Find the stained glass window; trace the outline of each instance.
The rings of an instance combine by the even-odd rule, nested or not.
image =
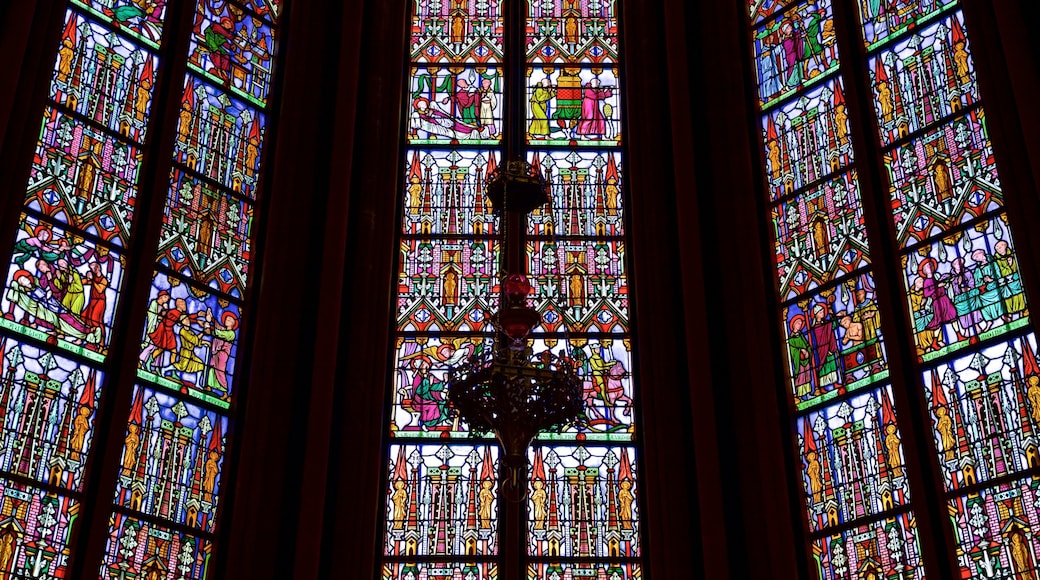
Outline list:
[[[118,0],[69,0],[64,17],[21,212],[0,303],[0,354],[4,363],[0,379],[0,496],[0,576],[60,578],[87,575],[99,566],[102,577],[196,579],[207,578],[225,491],[224,462],[240,384],[236,381],[240,327],[246,320],[263,157],[281,8],[276,0],[168,3]],[[189,54],[173,55],[166,20],[190,16]],[[127,356],[139,357],[138,376],[115,383],[104,369]],[[100,432],[125,443],[119,461],[104,461],[92,442]],[[123,275],[131,270],[155,273],[147,296],[137,296]],[[100,424],[97,409],[111,400],[133,401],[111,424]],[[89,533],[107,528],[111,537],[104,554],[83,552]],[[99,510],[82,522],[81,507],[85,501],[107,503]],[[84,475],[104,464],[117,469],[90,483]],[[173,145],[174,159],[156,157],[159,140]],[[187,74],[176,80],[168,71],[174,62],[186,63]],[[121,329],[136,311],[144,329]],[[141,181],[149,174],[170,176],[162,186]],[[170,114],[178,120],[172,132],[156,120]],[[159,95],[171,95],[168,112],[159,110]],[[133,250],[159,243],[154,257]]]
[[[499,222],[484,191],[487,178],[509,156],[526,158],[550,183],[552,201],[529,215],[521,241],[526,245],[526,269],[534,289],[532,304],[543,318],[530,341],[535,352],[551,352],[572,362],[583,379],[586,405],[583,424],[540,436],[530,452],[527,511],[527,577],[533,579],[590,577],[632,580],[642,577],[639,511],[638,435],[630,328],[622,137],[622,86],[619,69],[617,4],[590,0],[542,0],[513,3],[448,0],[412,4],[410,78],[404,105],[407,120],[395,333],[384,503],[383,579],[493,579],[499,575],[498,446],[492,438],[474,441],[447,401],[447,369],[468,357],[492,348],[497,334],[492,324],[502,275]],[[507,46],[518,30],[523,46]],[[523,62],[507,59],[509,52],[527,56]],[[525,113],[509,119],[506,109]]]
[[[763,182],[770,208],[793,433],[802,481],[811,567],[817,578],[923,577],[927,549],[960,568],[958,578],[1029,577],[1035,573],[1036,482],[1023,474],[1040,466],[1034,432],[1040,419],[1040,374],[1026,296],[971,52],[967,23],[956,0],[909,2],[785,2],[749,0],[750,30],[761,112]],[[935,453],[946,495],[941,499],[911,485],[928,466],[905,463],[904,445],[915,420],[898,407],[896,400],[916,400],[929,410],[931,436],[914,447]],[[950,515],[930,526],[948,526],[957,546],[926,545],[918,540],[917,517],[930,508]],[[921,378],[915,382],[889,375],[888,360],[896,355]],[[865,53],[864,70],[839,68],[839,54]],[[901,302],[910,314],[909,324],[881,318],[882,311],[897,312]],[[844,32],[830,21],[852,15],[855,11],[859,26]],[[905,355],[890,346],[901,333],[913,347]],[[854,92],[869,107],[850,111],[845,96]],[[884,171],[860,182],[873,159]],[[876,283],[874,272],[885,269],[889,287]],[[877,134],[857,134],[851,127],[874,126]]]

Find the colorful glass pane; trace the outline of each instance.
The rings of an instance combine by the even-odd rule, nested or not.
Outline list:
[[[772,211],[772,222],[776,237],[776,262],[781,297],[787,299],[793,298],[841,276],[868,265],[868,241],[856,173],[852,170],[775,206]]]
[[[919,357],[926,361],[963,348],[979,340],[986,340],[1024,326],[1028,323],[1026,299],[1005,214],[979,223],[919,249],[903,257],[904,274],[910,307],[914,320],[914,331]]]
[[[533,211],[528,217],[528,234],[544,236],[624,236],[624,227],[621,160],[621,151],[570,150],[566,151],[541,151],[528,153],[529,162],[539,169],[551,185],[551,199],[549,204]]]
[[[814,531],[830,528],[908,504],[910,499],[901,442],[890,385],[879,389],[852,396],[841,402],[810,412],[799,420],[798,438],[801,452],[802,477],[810,526]]]
[[[1036,439],[1040,425],[1040,368],[1036,356],[1036,337],[1031,333],[1026,336],[987,347],[971,354],[940,365],[924,375],[924,382],[933,421],[933,429],[947,488],[953,489],[1006,476],[1040,465]]]
[[[266,117],[256,109],[189,75],[182,95],[175,146],[175,159],[189,169],[217,181],[222,185],[252,199],[255,195],[259,172],[260,157],[266,131]]]
[[[123,257],[105,247],[32,216],[23,215],[18,232],[2,301],[3,315],[0,326],[53,344],[100,362],[106,353],[123,273]]]
[[[70,10],[67,13],[49,96],[56,102],[137,142],[143,142],[152,98],[152,89],[159,59],[127,39]]]
[[[6,370],[0,383],[0,417],[3,421],[0,443],[0,470],[76,491],[80,488],[85,464],[92,444],[97,403],[100,396],[103,373],[92,368],[53,354],[43,349],[8,338],[0,340],[0,348]]]
[[[948,18],[896,44],[890,49],[876,55],[868,62],[875,101],[875,108],[883,139],[886,144],[924,128],[979,100],[973,63],[966,45],[962,14],[958,12]]]
[[[447,376],[449,368],[471,355],[484,353],[492,349],[490,337],[462,335],[451,337],[434,337],[422,336],[397,339],[396,363],[394,369],[394,399],[390,429],[393,436],[434,438],[467,436],[468,432],[466,425],[450,414],[447,399]]]
[[[170,189],[166,201],[159,246],[158,263],[223,293],[238,297],[243,295],[248,277],[250,260],[252,255],[252,233],[254,206],[247,201],[212,186],[209,183],[175,168],[172,172]]]
[[[860,14],[866,43],[869,49],[873,49],[893,37],[907,30],[924,26],[942,12],[958,3],[957,0],[898,0],[889,2],[880,0],[859,0]]]
[[[644,577],[641,565],[637,563],[596,564],[590,563],[555,563],[530,563],[528,567],[527,580],[563,580],[571,578],[590,578],[612,580],[642,580]]]
[[[1035,578],[1039,570],[1037,557],[1040,552],[1040,540],[1035,532],[1040,526],[1040,479],[1027,478],[956,498],[948,502],[957,542],[957,554],[961,569],[961,578],[968,580],[981,580],[991,578],[1011,578],[1020,579]]]
[[[604,0],[524,0],[527,5],[526,37],[527,63],[616,63],[618,56],[618,26],[615,2]]]
[[[166,0],[153,0],[149,1],[133,0],[71,0],[72,4],[83,8],[95,17],[100,19],[115,28],[124,31],[154,48],[158,48],[162,36],[164,23],[166,15]]]
[[[386,514],[387,526],[383,552],[389,556],[460,556],[465,555],[486,556],[496,554],[498,549],[497,446],[439,445],[391,445],[389,449],[390,464],[388,474]]]
[[[245,13],[241,8],[229,2],[214,2],[210,0],[198,0],[190,44],[189,67],[217,84],[228,87],[237,94],[261,106],[266,103],[271,83],[274,46],[274,31],[271,25],[261,18]]]
[[[227,418],[184,401],[167,393],[136,385],[121,457],[121,467],[115,493],[115,503],[125,508],[212,533],[221,490],[221,473],[227,428]]]
[[[441,69],[437,67],[412,68],[410,87],[412,101],[409,116],[408,142],[417,145],[457,145],[498,144],[501,137],[503,107],[503,81],[500,69],[483,67]]]
[[[53,109],[47,109],[33,163],[26,195],[27,207],[118,246],[124,246],[128,240],[136,204],[137,188],[142,152],[136,147],[94,129],[80,121]]]
[[[403,239],[401,243],[401,269],[398,292],[398,331],[492,331],[490,317],[497,307],[498,261],[498,242],[494,240],[468,239]]]
[[[135,577],[159,580],[205,580],[213,549],[210,541],[116,512],[110,519],[109,536],[103,563],[99,571],[102,578],[130,578],[133,573]]]
[[[48,578],[67,578],[67,561],[71,553],[68,544],[81,505],[76,500],[5,479],[0,479],[0,576],[11,579]]]
[[[792,393],[796,407],[802,409],[824,402],[887,378],[888,370],[879,309],[876,301],[873,278],[868,272],[857,277],[848,279],[840,284],[792,303],[783,310]]]
[[[770,196],[774,201],[845,167],[853,161],[853,151],[849,136],[848,118],[841,82],[835,80],[771,111],[763,118],[762,131]]]
[[[535,557],[585,558],[590,557],[632,558],[640,556],[638,505],[636,498],[639,491],[636,474],[635,449],[624,447],[535,447],[528,453],[531,466],[528,500],[528,553]]]
[[[421,0],[413,3],[411,34],[411,57],[413,61],[435,63],[492,63],[501,61],[503,52],[503,41],[502,0]]]
[[[815,83],[836,70],[838,66],[838,59],[832,9],[830,0],[819,0],[798,5],[754,32],[754,45],[760,103],[763,107],[767,107]]]
[[[243,316],[242,309],[235,303],[163,273],[156,273],[151,284],[146,325],[142,337],[143,348],[139,358],[138,376],[175,392],[183,393],[223,408],[230,406],[239,338],[239,325]]]
[[[541,323],[535,327],[535,332],[587,332],[622,333],[628,331],[629,305],[624,242],[617,239],[605,239],[592,242],[562,238],[556,241],[529,241],[527,245],[527,271],[534,290],[531,296],[531,306],[541,313]]]
[[[891,199],[898,240],[904,247],[946,231],[962,223],[999,209],[1003,203],[1003,194],[992,149],[984,124],[983,110],[977,109],[964,116],[892,150],[884,157],[891,184]]]
[[[494,562],[486,562],[473,561],[465,563],[446,562],[426,563],[384,563],[382,567],[381,580],[417,580],[421,579],[434,580],[492,580],[498,580],[498,564]]]
[[[920,543],[915,519],[912,513],[904,513],[894,517],[855,527],[837,534],[823,537],[813,542],[812,554],[815,577],[825,580],[844,580],[854,578],[906,578],[925,579],[925,575],[921,555]]]
[[[783,10],[787,5],[791,3],[791,0],[747,0],[747,4],[750,18],[753,23],[757,23]]]
[[[413,149],[408,152],[408,170],[406,174],[403,233],[415,235],[493,235],[497,233],[497,218],[493,215],[490,201],[486,196],[487,177],[500,163],[500,153],[492,150],[437,150]]]
[[[542,67],[528,69],[527,82],[528,114],[527,135],[528,143],[539,146],[546,145],[593,145],[618,146],[621,141],[620,102],[620,85],[617,68]]]
[[[266,21],[277,23],[282,11],[282,0],[242,0],[242,4],[256,15],[263,17]]]

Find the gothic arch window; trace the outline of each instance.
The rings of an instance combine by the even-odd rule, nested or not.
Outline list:
[[[1036,439],[1040,421],[1040,375],[1036,341],[1016,252],[1004,191],[972,55],[970,28],[959,1],[858,2],[750,0],[750,34],[757,84],[764,189],[773,233],[776,295],[787,365],[786,384],[792,442],[796,444],[811,570],[820,579],[900,577],[1033,577],[1037,570],[1039,510]]]
[[[484,193],[485,178],[507,159],[525,158],[551,182],[552,201],[529,217],[519,238],[526,246],[527,268],[542,321],[532,336],[535,352],[549,351],[569,358],[580,368],[586,395],[585,425],[538,437],[530,452],[525,558],[529,578],[559,579],[584,576],[625,580],[642,577],[637,449],[640,441],[635,399],[625,238],[621,61],[618,48],[618,3],[598,0],[494,1],[466,0],[423,0],[412,3],[406,139],[403,167],[394,350],[385,480],[381,579],[487,579],[498,578],[499,550],[498,448],[493,439],[471,439],[446,402],[446,370],[469,355],[490,348],[496,332],[491,323],[503,271],[498,243],[501,225]]]
[[[37,143],[26,151],[24,203],[18,223],[2,224],[5,243],[13,243],[0,297],[0,355],[4,360],[0,390],[0,575],[15,577],[73,577],[202,579],[217,555],[221,515],[227,502],[224,467],[235,440],[230,426],[241,405],[242,329],[248,326],[266,146],[271,129],[270,106],[281,6],[280,0],[199,0],[192,3],[126,0],[69,0],[52,24],[53,73],[48,78]]]

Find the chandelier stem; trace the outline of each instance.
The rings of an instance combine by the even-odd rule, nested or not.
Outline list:
[[[500,527],[502,538],[501,552],[503,556],[504,573],[499,578],[522,580],[526,579],[526,536],[527,520],[526,515],[527,469],[527,456],[505,455],[500,460],[499,506],[501,518]]]

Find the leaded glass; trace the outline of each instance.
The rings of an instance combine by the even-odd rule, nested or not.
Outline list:
[[[920,542],[915,519],[911,513],[903,513],[896,516],[854,527],[845,531],[820,538],[813,542],[812,549],[813,566],[817,577],[823,580],[844,580],[854,578],[870,579],[891,578],[926,578],[921,557]]]
[[[904,246],[908,246],[999,209],[1003,204],[1003,190],[984,123],[983,110],[977,109],[894,149],[884,158],[891,182],[891,200],[898,241]]]
[[[34,158],[26,193],[27,207],[110,243],[124,247],[128,241],[135,210],[142,151],[136,146],[97,130],[85,123],[55,109],[48,109],[41,130],[41,136]]]
[[[411,105],[409,111],[408,142],[415,145],[465,145],[496,144],[500,141],[504,103],[502,93],[504,84],[500,68],[493,67],[452,67],[448,69],[437,67],[418,67],[412,69],[410,81]]]
[[[1024,579],[1036,577],[1038,569],[1036,554],[1040,554],[1040,541],[1034,531],[1040,526],[1040,480],[1034,477],[1003,484],[953,499],[948,504],[953,520],[961,578],[975,580],[990,578],[1007,578]]]
[[[502,22],[503,0],[424,0],[414,2],[411,17],[411,60],[418,62],[441,63],[477,63],[500,62],[502,55],[503,29]]]
[[[536,558],[631,558],[640,556],[638,506],[636,496],[640,493],[635,466],[635,449],[625,447],[557,446],[553,447],[536,447],[528,452],[531,465],[528,498],[528,554]]]
[[[850,141],[848,119],[841,80],[834,80],[774,109],[764,116],[761,127],[770,195],[772,200],[788,195],[845,167],[853,161],[853,149]]]
[[[65,578],[68,571],[67,566],[70,550],[68,545],[71,533],[81,506],[77,500],[7,479],[0,479],[0,576],[13,579],[34,578]]]
[[[792,298],[869,264],[866,230],[856,173],[851,171],[772,207],[772,223],[776,237],[776,261],[781,297]]]
[[[926,361],[963,348],[978,341],[1005,334],[1028,324],[1026,299],[1005,215],[1000,215],[950,235],[903,257],[904,274],[910,308],[914,319],[914,331],[919,357]]]
[[[102,372],[35,346],[0,337],[0,350],[6,370],[0,383],[0,416],[3,420],[0,435],[0,470],[67,489],[79,490],[95,432],[96,409],[103,379]]]
[[[242,0],[242,4],[250,11],[268,21],[276,24],[282,13],[282,0]]]
[[[526,39],[527,61],[533,63],[616,63],[618,56],[618,26],[615,0],[524,0],[526,4]]]
[[[0,326],[58,346],[100,362],[107,353],[113,319],[123,274],[123,257],[107,247],[30,215],[23,215],[15,245],[2,301],[3,315]]]
[[[84,8],[93,16],[104,21],[115,28],[124,31],[155,48],[159,46],[161,40],[166,12],[166,1],[142,2],[138,0],[71,0],[72,4]]]
[[[622,333],[628,330],[629,305],[624,242],[616,239],[605,239],[592,242],[561,238],[556,241],[529,241],[527,245],[527,269],[534,291],[531,297],[531,304],[542,316],[540,324],[534,328],[536,332],[585,332]]]
[[[190,44],[189,67],[215,83],[231,88],[235,93],[262,107],[266,102],[270,88],[275,43],[273,27],[263,19],[249,14],[231,2],[213,2],[209,0],[198,0]]]
[[[416,563],[395,563],[387,562],[382,565],[381,574],[381,580],[418,580],[422,578],[429,580],[456,580],[460,578],[464,580],[498,580],[498,567],[497,562],[487,562],[473,561],[468,563],[448,562]]]
[[[832,10],[830,0],[817,0],[801,4],[770,21],[754,32],[754,46],[757,69],[760,105],[767,107],[819,81],[838,69],[838,58]]]
[[[1023,337],[985,347],[974,353],[937,366],[924,376],[924,382],[933,424],[933,431],[947,488],[951,490],[1009,475],[1040,465],[1036,439],[1040,421],[1040,367],[1037,362],[1035,336],[1031,333]]]
[[[797,300],[782,310],[784,322],[790,384],[796,407],[802,409],[833,399],[885,379],[889,375],[880,315],[873,278],[868,273],[844,280],[841,284]]]
[[[147,118],[151,107],[152,91],[158,66],[158,58],[128,39],[93,22],[70,9],[67,14],[49,95],[52,100],[85,117],[138,142],[144,142]]]
[[[575,66],[547,67],[531,68],[527,70],[527,140],[532,146],[553,145],[590,145],[617,146],[621,143],[620,92],[617,67],[602,67],[584,68]]]
[[[110,519],[108,540],[104,560],[99,572],[102,578],[129,578],[129,573],[139,573],[142,578],[161,580],[206,580],[207,569],[213,554],[213,546],[211,541],[116,512]]]
[[[783,10],[793,0],[747,0],[747,5],[751,21],[757,23]]]
[[[384,539],[384,554],[394,556],[486,556],[496,554],[498,549],[498,491],[498,446],[450,446],[438,445],[390,445],[389,450],[390,461],[386,494],[386,535]]]
[[[462,150],[412,149],[408,154],[408,168],[405,179],[403,233],[414,235],[493,235],[497,233],[498,218],[493,215],[490,201],[486,196],[485,185],[487,177],[500,165],[500,154],[493,150]]]
[[[152,281],[145,329],[142,334],[142,350],[139,357],[138,376],[174,392],[178,392],[223,408],[228,408],[231,402],[239,335],[239,324],[243,317],[242,309],[234,302],[172,276],[157,272]]]
[[[957,0],[897,0],[893,1],[873,0],[859,0],[860,16],[867,46],[872,49],[907,30],[924,26],[943,12],[957,4]]]
[[[640,564],[631,562],[618,564],[568,563],[553,562],[555,563],[531,563],[528,567],[527,580],[562,580],[570,578],[591,578],[611,580],[640,580],[644,579],[643,570]]]
[[[552,197],[549,204],[532,212],[528,217],[528,233],[537,236],[624,236],[624,224],[621,161],[621,152],[614,150],[581,150],[574,149],[567,151],[535,151],[528,154],[529,162],[539,169],[550,183]]]
[[[399,331],[492,331],[490,317],[497,307],[498,261],[498,241],[489,239],[405,239],[401,241],[401,268],[397,300],[398,326]]]
[[[963,16],[958,12],[951,16],[915,34],[873,57],[869,62],[871,81],[875,99],[875,111],[886,144],[931,125],[979,100],[974,70],[963,30]]]

